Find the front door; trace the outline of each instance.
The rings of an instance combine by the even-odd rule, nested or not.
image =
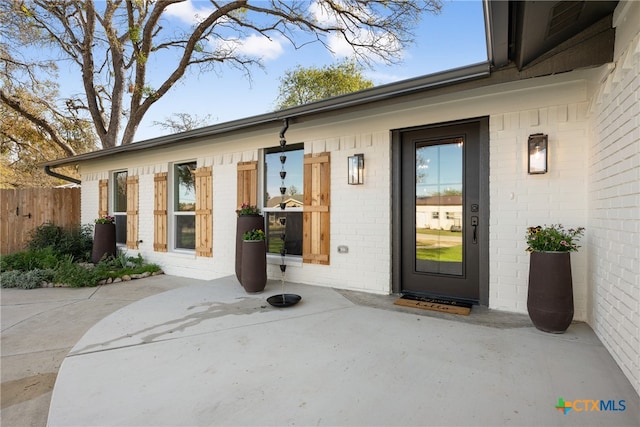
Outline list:
[[[482,239],[487,239],[486,229],[487,219],[482,217],[481,183],[480,164],[480,120],[457,124],[437,126],[399,132],[401,165],[400,180],[400,223],[400,272],[401,292],[406,293],[476,302],[480,302],[480,270]]]

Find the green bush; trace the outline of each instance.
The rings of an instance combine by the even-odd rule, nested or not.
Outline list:
[[[27,245],[28,250],[35,251],[50,247],[61,254],[68,254],[73,256],[78,261],[83,262],[91,260],[92,241],[92,227],[89,225],[76,225],[66,228],[59,227],[48,221],[31,231],[30,240]]]
[[[50,282],[53,278],[54,274],[52,270],[48,269],[35,269],[28,271],[17,271],[19,270],[8,271],[0,273],[0,281],[2,288],[13,288],[32,289],[41,287],[42,283]]]
[[[100,279],[95,268],[91,265],[87,266],[74,262],[72,255],[67,255],[59,263],[54,271],[53,280],[56,283],[62,283],[72,287],[95,287]]]
[[[93,243],[93,226],[86,224],[84,225],[76,225],[64,230],[60,240],[58,249],[61,253],[72,255],[76,261],[83,262],[90,262]]]
[[[27,271],[35,269],[54,269],[60,261],[62,257],[54,248],[50,247],[36,250],[20,252],[3,256],[0,259],[0,272],[14,270]]]
[[[161,270],[157,264],[145,264],[141,254],[137,254],[137,256],[126,256],[126,253],[120,252],[117,257],[103,260],[95,266],[95,272],[99,279],[115,278],[133,274],[140,274],[146,272],[154,273]]]
[[[103,260],[95,266],[89,263],[82,263],[84,257],[75,256],[86,243],[87,230],[83,227],[73,232],[63,230],[58,234],[57,227],[46,224],[37,231],[33,240],[33,249],[4,256],[0,258],[0,278],[2,287],[17,287],[27,289],[32,289],[41,286],[42,281],[59,283],[74,287],[89,287],[96,286],[101,279],[113,279],[127,275],[158,272],[162,269],[156,264],[145,264],[141,254],[134,256],[127,256],[125,252],[120,252],[117,257]],[[90,259],[91,243],[89,243],[87,254]],[[52,241],[57,241],[56,246],[49,245]],[[47,245],[41,248],[37,245]],[[65,250],[64,254],[59,249]]]
[[[50,222],[46,222],[32,230],[30,233],[30,239],[27,245],[27,250],[33,251],[50,247],[56,248],[57,245],[61,238],[63,231],[62,227],[57,226]]]

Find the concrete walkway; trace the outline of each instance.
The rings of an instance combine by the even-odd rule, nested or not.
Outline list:
[[[287,285],[287,292],[300,294],[304,299],[295,307],[277,310],[264,302],[267,296],[281,292],[277,283],[270,283],[264,294],[248,296],[232,277],[176,289],[140,300],[113,313],[92,327],[75,345],[60,368],[53,393],[48,421],[50,426],[311,425],[577,425],[640,426],[639,397],[586,323],[574,323],[565,335],[544,334],[532,327],[525,317],[475,308],[470,317],[442,314],[393,306],[394,297],[380,297],[293,284]],[[577,400],[605,400],[612,411],[594,411]],[[576,409],[565,414],[555,408],[559,398],[576,403]],[[67,324],[74,322],[71,312]]]
[[[161,292],[203,282],[196,280],[161,275],[140,280],[90,288],[48,288],[28,290],[16,289],[0,289],[1,313],[1,392],[0,423],[3,427],[46,426],[52,391],[60,365],[71,349],[88,330],[103,318],[117,310],[136,301]]]

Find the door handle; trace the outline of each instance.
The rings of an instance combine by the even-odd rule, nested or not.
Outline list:
[[[471,226],[473,227],[472,234],[472,242],[473,244],[477,244],[477,230],[479,222],[478,216],[472,216],[471,219]]]

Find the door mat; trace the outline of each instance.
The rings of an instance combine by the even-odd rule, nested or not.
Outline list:
[[[456,301],[432,298],[415,296],[413,295],[405,295],[394,302],[395,305],[430,310],[444,312],[461,315],[469,315],[473,304]]]

